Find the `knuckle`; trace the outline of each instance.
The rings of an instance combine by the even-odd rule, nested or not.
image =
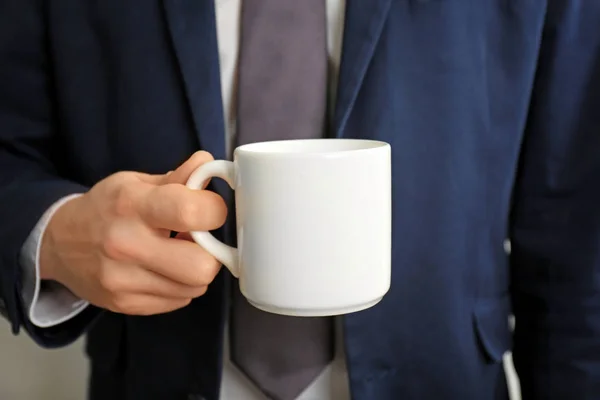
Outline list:
[[[110,229],[105,236],[101,244],[102,251],[105,256],[111,259],[119,259],[122,255],[121,242],[119,239],[115,229]]]
[[[122,184],[118,186],[114,189],[113,201],[112,205],[113,211],[117,216],[129,216],[134,215],[136,211],[134,199],[134,194],[135,186],[132,182],[131,184]]]
[[[192,300],[190,297],[189,299],[185,299],[180,303],[180,307],[178,308],[182,308],[188,306],[192,301]]]
[[[123,288],[123,284],[118,274],[113,269],[109,268],[104,268],[101,272],[99,276],[98,280],[100,284],[107,292],[112,293],[117,293]]]
[[[101,242],[101,250],[104,256],[112,260],[123,262],[140,259],[144,253],[143,247],[146,242],[139,237],[145,234],[144,230],[139,230],[137,226],[126,223],[118,222],[108,227]]]
[[[125,314],[132,315],[138,315],[142,310],[139,304],[130,296],[124,295],[119,296],[115,296],[112,301],[115,311]]]
[[[162,314],[178,310],[183,308],[187,306],[191,303],[192,299],[184,299],[177,301],[173,301],[161,306],[161,307],[156,309],[153,313],[158,314]]]
[[[189,276],[186,283],[191,286],[195,288],[199,288],[207,285],[208,283],[204,273],[200,270],[196,272],[198,273],[192,274],[191,274],[190,278]]]
[[[124,259],[127,252],[126,245],[127,242],[123,239],[119,228],[115,226],[111,226],[107,231],[101,244],[101,248],[104,255],[110,259],[116,260],[120,260]]]
[[[227,206],[224,199],[217,193],[207,190],[190,190],[186,188],[177,187],[173,189],[177,191],[176,195],[177,199],[177,215],[178,223],[188,230],[207,230],[216,229],[223,225],[226,221],[227,215]]]
[[[160,312],[162,313],[169,312],[184,308],[190,304],[192,300],[191,298],[188,298],[177,301],[174,301],[165,306]]]
[[[207,264],[207,269],[213,270],[212,271],[212,276],[213,280],[220,270],[222,265],[220,261],[219,261],[215,258],[211,256],[210,260]]]
[[[129,299],[125,296],[121,295],[122,296],[114,296],[111,300],[112,309],[117,312],[124,313],[128,313],[126,312],[129,307],[130,303]]]
[[[198,218],[199,213],[198,206],[193,202],[185,202],[180,204],[178,208],[178,216],[179,221],[182,225],[191,227],[195,225]]]
[[[226,221],[228,212],[226,202],[221,196],[214,192],[206,190],[200,192],[200,194],[203,198],[202,204],[204,205],[203,210],[204,210],[203,217],[203,228],[210,230],[220,228]]]
[[[200,286],[196,288],[195,288],[192,294],[194,298],[203,296],[204,295],[205,295],[208,289],[208,286]]]
[[[189,271],[187,275],[182,282],[183,283],[194,288],[199,288],[205,286],[210,283],[210,279],[208,275],[204,270],[203,266],[195,266]]]
[[[135,174],[130,171],[119,171],[112,174],[112,181],[122,183],[120,182],[125,182],[133,180],[135,176]]]
[[[217,228],[225,224],[227,218],[228,212],[227,206],[224,199],[220,195],[215,194],[216,199],[215,200],[215,223]]]
[[[205,286],[211,283],[214,279],[218,273],[220,269],[220,263],[215,259],[211,257],[209,260],[205,260],[204,263],[200,264],[201,266],[199,270],[196,286]]]

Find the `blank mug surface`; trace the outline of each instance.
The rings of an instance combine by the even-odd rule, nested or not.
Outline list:
[[[352,139],[317,139],[313,140],[291,140],[248,144],[235,149],[233,163],[215,160],[226,172],[201,167],[190,179],[188,186],[198,188],[210,175],[226,178],[235,191],[238,244],[237,250],[220,243],[206,233],[191,233],[195,240],[218,258],[238,277],[242,294],[255,306],[263,310],[287,315],[306,316],[336,315],[362,310],[378,303],[389,289],[391,270],[391,150],[388,144],[376,141]]]

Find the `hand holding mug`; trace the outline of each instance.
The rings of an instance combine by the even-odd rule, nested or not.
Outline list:
[[[50,279],[62,283],[78,296],[99,307],[126,314],[146,315],[168,312],[185,306],[194,298],[203,295],[220,269],[220,262],[202,248],[189,240],[168,237],[171,231],[183,232],[216,229],[224,223],[227,210],[222,198],[213,192],[205,190],[190,190],[183,185],[193,170],[213,159],[207,152],[197,152],[176,170],[166,175],[151,175],[134,172],[119,172],[97,183],[89,192],[62,205],[51,219],[43,236],[40,254],[40,274],[43,279]]]

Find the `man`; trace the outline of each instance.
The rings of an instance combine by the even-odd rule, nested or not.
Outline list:
[[[508,319],[511,309],[516,318],[513,350],[524,399],[594,399],[600,397],[600,67],[600,3],[589,1],[549,0],[453,0],[287,1],[275,0],[215,1],[170,0],[141,2],[1,0],[0,11],[0,270],[3,311],[17,333],[21,325],[41,347],[65,346],[89,329],[87,350],[91,361],[90,399],[98,399],[262,399],[507,399],[501,356],[512,346]],[[289,326],[303,321],[260,314],[262,338],[253,337],[241,323],[239,298],[231,277],[184,233],[191,230],[216,230],[222,226],[231,195],[222,182],[213,182],[208,190],[190,192],[183,185],[192,170],[212,158],[228,158],[233,147],[244,142],[286,138],[287,128],[307,119],[326,122],[324,130],[303,132],[310,136],[365,138],[388,141],[393,148],[393,265],[391,289],[382,302],[371,309],[337,318],[334,355],[330,336],[320,335],[309,344]],[[218,233],[233,241],[231,218]],[[306,319],[326,328],[332,319]],[[261,131],[246,129],[254,122],[269,127]],[[260,354],[266,340],[280,344]],[[507,237],[513,246],[509,257],[503,248]],[[245,334],[252,345],[238,347]]]

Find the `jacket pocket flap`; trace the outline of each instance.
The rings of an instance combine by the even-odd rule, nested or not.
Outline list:
[[[475,329],[481,345],[488,358],[493,362],[500,362],[507,351],[512,348],[512,332],[510,327],[509,320],[511,310],[510,297],[507,295],[502,297],[491,299],[482,299],[476,302],[474,313],[474,321]]]

